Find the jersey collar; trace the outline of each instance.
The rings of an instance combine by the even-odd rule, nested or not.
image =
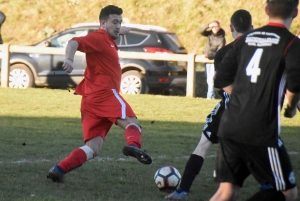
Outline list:
[[[278,27],[285,28],[287,29],[285,25],[280,23],[270,22],[266,25],[269,26],[274,26]]]
[[[236,37],[235,41],[239,40],[243,35],[238,35],[240,36]]]

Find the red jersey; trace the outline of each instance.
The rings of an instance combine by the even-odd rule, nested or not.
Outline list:
[[[76,88],[75,93],[81,95],[86,95],[97,92],[101,94],[106,91],[114,89],[119,93],[121,77],[122,73],[119,61],[118,48],[114,40],[103,30],[99,29],[97,32],[93,32],[85,36],[81,37],[75,37],[71,39],[77,41],[79,45],[78,50],[86,54],[86,58],[87,66],[84,74],[84,78],[79,84]]]

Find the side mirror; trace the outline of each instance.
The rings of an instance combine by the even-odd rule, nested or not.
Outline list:
[[[51,42],[49,41],[45,41],[44,43],[45,47],[51,47]]]

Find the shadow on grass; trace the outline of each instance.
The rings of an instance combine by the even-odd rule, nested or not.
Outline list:
[[[65,157],[75,148],[82,146],[82,139],[80,118],[41,118],[0,116],[1,141],[0,152],[0,168],[2,180],[5,184],[0,190],[0,197],[4,200],[126,200],[161,200],[168,193],[159,191],[156,187],[153,178],[154,174],[159,167],[166,165],[173,165],[182,173],[189,156],[197,145],[203,127],[203,123],[153,121],[139,121],[143,127],[143,147],[153,158],[153,164],[148,166],[140,164],[134,159],[123,156],[121,151],[125,143],[123,132],[119,127],[113,126],[105,141],[100,156],[86,163],[80,168],[68,173],[65,184],[54,184],[46,179],[46,175],[49,168]],[[214,167],[214,160],[217,146],[214,146],[211,151],[200,174],[194,182],[190,195],[190,200],[208,200],[217,188],[217,184],[213,182],[212,171]],[[296,179],[300,180],[299,161],[300,163],[299,148],[300,141],[298,137],[300,127],[282,127],[282,135],[288,150],[292,152],[291,158],[295,167]],[[258,185],[251,177],[245,184],[242,199],[257,190]]]

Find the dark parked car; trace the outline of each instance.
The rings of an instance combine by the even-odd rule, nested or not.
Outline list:
[[[84,54],[75,56],[74,61],[74,69],[71,74],[67,74],[61,67],[64,60],[64,55],[46,54],[36,54],[12,53],[10,60],[10,69],[9,86],[17,88],[40,87],[40,86],[59,87],[59,88],[76,86],[83,78],[86,63]],[[121,92],[125,94],[136,94],[152,92],[159,93],[169,91],[175,88],[185,91],[186,83],[187,67],[187,62],[181,62],[154,60],[133,59],[121,58],[120,62],[122,70]],[[124,24],[124,26],[131,27],[130,32],[124,36],[120,36],[116,41],[120,51],[141,52],[187,54],[186,50],[177,38],[176,34],[158,26],[131,24]],[[61,32],[33,46],[38,47],[51,47],[64,48],[72,37],[79,36],[83,36],[91,32],[97,31],[99,27],[99,23],[83,23],[72,26],[71,28]]]

